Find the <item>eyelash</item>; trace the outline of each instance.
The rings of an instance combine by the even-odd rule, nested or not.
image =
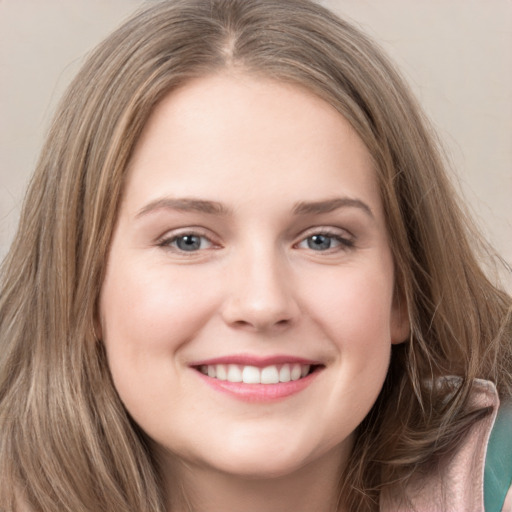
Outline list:
[[[165,236],[157,242],[157,246],[166,249],[170,250],[177,253],[186,255],[187,254],[191,255],[195,253],[200,252],[204,250],[216,247],[216,245],[211,239],[208,235],[200,230],[192,228],[186,231],[182,231],[171,236]],[[208,241],[209,247],[205,248],[200,248],[196,250],[189,251],[181,249],[178,247],[172,245],[178,242],[178,240],[186,238],[186,237],[197,238]]]
[[[299,246],[299,245],[307,242],[314,237],[325,237],[332,241],[333,240],[340,244],[338,247],[328,247],[327,250],[317,250],[313,249],[308,245],[308,249],[315,252],[321,252],[331,254],[333,253],[346,251],[355,248],[355,239],[352,235],[346,236],[342,236],[338,230],[327,228],[316,228],[308,232],[295,246]],[[345,230],[344,232],[348,234]]]
[[[341,236],[337,230],[326,228],[316,228],[301,238],[302,239],[293,246],[299,249],[301,244],[305,243],[309,246],[303,248],[316,252],[330,253],[343,251],[347,251],[355,247],[355,239],[352,235],[351,237]],[[190,255],[210,249],[220,247],[205,233],[196,229],[180,232],[171,236],[167,236],[161,239],[157,242],[157,246],[184,255]],[[199,248],[189,251],[182,249],[175,245],[181,239],[185,239],[186,237],[195,238],[208,241],[208,247]],[[326,237],[331,243],[332,239],[340,245],[334,248],[329,246],[326,250],[321,250],[313,249],[307,242],[314,237]]]

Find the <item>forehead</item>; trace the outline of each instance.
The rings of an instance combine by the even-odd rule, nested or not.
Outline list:
[[[126,195],[128,200],[138,202],[155,194],[219,196],[221,200],[235,201],[271,191],[284,200],[288,194],[293,201],[325,199],[328,195],[342,194],[349,196],[362,195],[380,209],[380,202],[373,161],[367,149],[347,120],[328,103],[304,88],[286,83],[242,74],[224,73],[197,79],[170,93],[154,110],[137,144],[129,165]],[[158,182],[161,190],[155,190]]]

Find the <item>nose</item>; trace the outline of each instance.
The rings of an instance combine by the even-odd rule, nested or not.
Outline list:
[[[299,307],[296,298],[293,283],[284,258],[271,251],[256,251],[249,257],[241,257],[231,265],[226,277],[226,298],[222,312],[224,321],[232,327],[245,329],[251,331],[277,332],[287,328],[296,322],[299,315]]]

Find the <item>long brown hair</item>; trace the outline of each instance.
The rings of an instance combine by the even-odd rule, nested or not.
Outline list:
[[[396,270],[396,300],[406,301],[411,327],[410,340],[394,348],[389,374],[379,399],[361,426],[343,484],[351,510],[375,510],[381,487],[405,479],[415,468],[456,445],[457,438],[481,413],[467,410],[468,398],[474,378],[492,379],[503,396],[512,394],[511,298],[488,281],[478,263],[475,248],[484,244],[459,206],[446,174],[436,139],[400,76],[369,38],[323,8],[306,0],[178,0],[159,3],[140,12],[103,42],[88,59],[59,106],[26,198],[17,235],[2,267],[0,307],[0,508],[16,511],[20,496],[30,511],[62,511],[163,512],[165,507],[157,466],[138,427],[128,417],[111,382],[103,346],[95,337],[95,316],[109,245],[123,186],[124,173],[136,141],[154,107],[166,94],[189,80],[232,67],[307,88],[335,107],[354,127],[374,158],[384,204]],[[431,387],[432,379],[444,375],[460,376],[455,387]]]

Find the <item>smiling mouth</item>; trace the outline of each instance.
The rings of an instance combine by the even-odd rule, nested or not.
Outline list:
[[[230,364],[222,364],[200,365],[194,368],[199,372],[213,379],[234,383],[255,384],[275,384],[284,383],[301,380],[319,369],[324,365],[303,364],[297,363],[276,364],[260,367],[250,365]]]

